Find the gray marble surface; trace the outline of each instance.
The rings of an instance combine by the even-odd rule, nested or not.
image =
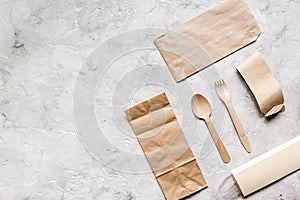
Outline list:
[[[233,54],[177,85],[153,44],[153,39],[162,33],[217,5],[221,0],[185,0],[179,1],[157,0],[136,1],[114,0],[0,0],[0,7],[0,133],[0,200],[51,199],[165,199],[125,117],[123,110],[147,98],[166,91],[172,106],[202,170],[209,187],[188,199],[243,199],[230,175],[230,170],[298,135],[300,130],[300,72],[299,68],[300,58],[300,0],[270,1],[246,0],[261,29],[262,33],[257,42]],[[257,50],[263,55],[282,87],[285,98],[286,111],[267,122],[260,113],[250,93],[237,74],[235,68],[241,61]],[[212,115],[213,121],[232,157],[231,163],[226,165],[221,160],[211,141],[209,134],[203,122],[195,119],[190,111],[190,98],[194,92],[203,93],[212,103],[214,110]],[[227,113],[213,90],[213,81],[222,76],[227,82],[231,90],[232,101],[248,135],[253,151],[248,155],[239,142],[233,126]],[[300,175],[299,171],[246,198],[249,199],[295,200],[300,199]]]

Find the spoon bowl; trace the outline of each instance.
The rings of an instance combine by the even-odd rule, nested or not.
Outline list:
[[[207,99],[203,96],[199,94],[195,94],[192,98],[192,109],[195,116],[201,119],[208,119],[211,114],[212,110],[210,105]]]

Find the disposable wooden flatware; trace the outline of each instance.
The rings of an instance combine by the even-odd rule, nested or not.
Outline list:
[[[237,115],[232,106],[230,98],[230,93],[227,85],[223,79],[219,80],[220,81],[215,82],[215,88],[219,97],[223,101],[226,106],[231,118],[235,128],[238,134],[240,140],[247,152],[251,153],[251,148],[246,134],[239,120]]]
[[[210,119],[210,117],[212,110],[210,105],[207,99],[201,95],[199,94],[195,94],[192,98],[192,108],[193,112],[197,118],[202,119],[205,121],[208,128],[211,134],[213,140],[217,148],[222,159],[225,163],[228,163],[230,160],[230,156],[227,151],[225,147],[215,129]]]

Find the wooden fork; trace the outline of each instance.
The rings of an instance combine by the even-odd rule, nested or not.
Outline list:
[[[230,93],[228,88],[227,85],[223,79],[219,80],[220,81],[215,82],[215,88],[217,93],[220,98],[224,103],[226,106],[231,118],[235,128],[238,134],[240,140],[247,152],[251,153],[251,148],[246,134],[239,120],[237,115],[232,106],[230,98]]]

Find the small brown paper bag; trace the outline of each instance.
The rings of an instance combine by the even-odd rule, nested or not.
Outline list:
[[[260,30],[245,1],[243,0],[228,0],[223,3],[204,13],[181,25],[161,36],[155,39],[155,43],[166,63],[176,82],[180,81],[200,70],[210,65],[234,52],[243,47],[255,41],[260,34]]]
[[[147,158],[159,184],[166,198],[171,200],[180,199],[190,195],[206,187],[207,187],[205,180],[194,156],[182,131],[165,93],[162,94],[147,100],[125,111],[128,119]]]
[[[258,52],[256,52],[245,60],[237,69],[238,71],[245,81],[253,94],[256,100],[260,110],[266,117],[268,117],[281,111],[284,111],[285,107],[284,106],[284,99],[282,91],[280,86],[270,70],[267,64],[262,57]]]

